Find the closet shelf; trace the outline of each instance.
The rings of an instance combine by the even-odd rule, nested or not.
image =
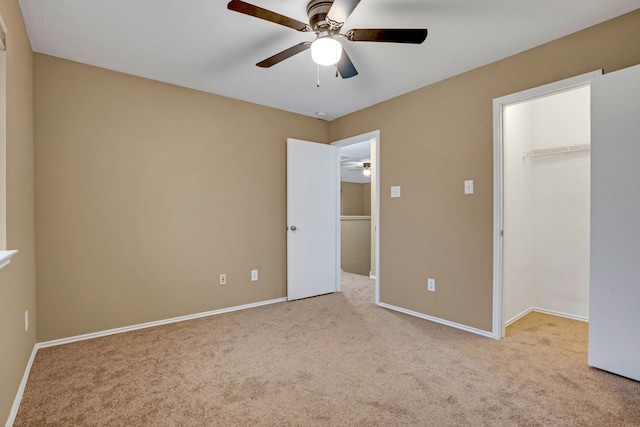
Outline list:
[[[544,149],[538,149],[523,153],[523,158],[535,158],[552,155],[565,154],[576,152],[589,151],[591,146],[588,144],[583,144],[581,145],[577,145],[561,147],[557,147]]]

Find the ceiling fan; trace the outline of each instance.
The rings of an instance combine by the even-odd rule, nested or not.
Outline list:
[[[343,155],[341,159],[341,169],[343,172],[348,171],[360,172],[366,176],[371,176],[371,168],[372,164],[371,160],[366,159],[364,160],[357,159],[357,156],[345,156]]]
[[[352,29],[343,34],[341,30],[345,22],[361,0],[312,0],[307,4],[308,24],[239,0],[233,0],[228,3],[227,9],[282,25],[303,32],[313,33],[317,38],[313,41],[304,41],[255,64],[260,67],[267,68],[306,50],[311,49],[312,58],[319,65],[335,65],[341,77],[345,79],[356,76],[358,72],[347,54],[343,49],[339,40],[344,39],[354,42],[379,42],[421,44],[427,38],[427,29]]]

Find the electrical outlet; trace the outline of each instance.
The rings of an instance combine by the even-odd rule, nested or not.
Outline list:
[[[428,279],[428,291],[433,292],[435,292],[435,279],[429,278]]]
[[[251,281],[258,281],[258,270],[251,270]]]
[[[25,328],[25,332],[28,331],[29,327],[29,312],[30,311],[26,310],[24,316]]]
[[[219,284],[222,285],[226,285],[227,283],[227,279],[226,274],[220,274],[219,279]]]

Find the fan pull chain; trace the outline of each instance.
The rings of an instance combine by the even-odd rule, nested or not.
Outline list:
[[[317,87],[320,87],[320,67],[317,63]]]

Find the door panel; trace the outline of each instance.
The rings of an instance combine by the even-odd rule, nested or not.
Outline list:
[[[588,361],[589,365],[640,381],[640,261],[640,194],[638,188],[640,181],[640,170],[638,164],[640,150],[640,65],[619,71],[610,73],[592,81],[591,88],[592,159],[591,174],[591,263],[589,340]]]
[[[338,196],[339,180],[339,152],[336,147],[318,143],[288,139],[287,146],[287,298],[293,300],[335,292],[338,285],[338,264],[339,255],[338,236],[339,200]]]

